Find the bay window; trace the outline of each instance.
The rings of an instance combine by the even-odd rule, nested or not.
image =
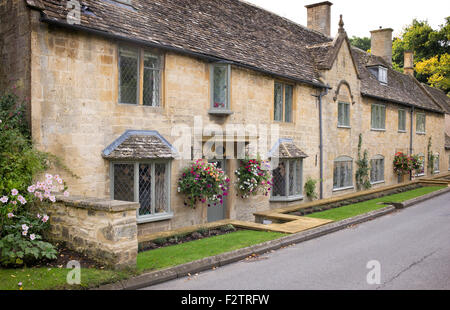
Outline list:
[[[278,167],[273,171],[273,182],[272,199],[270,200],[277,201],[286,201],[299,199],[303,198],[303,161],[300,157],[299,159],[280,159]]]

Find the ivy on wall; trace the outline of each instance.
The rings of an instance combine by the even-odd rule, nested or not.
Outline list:
[[[369,173],[370,170],[368,156],[368,151],[364,149],[363,155],[361,155],[362,143],[362,134],[359,135],[358,152],[358,159],[356,162],[357,166],[356,175],[356,181],[357,189],[360,190],[366,190],[371,188]]]

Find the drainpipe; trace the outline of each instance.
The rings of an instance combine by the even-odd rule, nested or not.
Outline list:
[[[313,96],[318,98],[319,110],[319,128],[320,142],[319,146],[320,156],[320,199],[323,199],[323,169],[324,164],[323,155],[323,125],[322,104],[322,97],[326,96],[328,94],[330,87],[328,87],[321,91],[319,95],[313,95]]]

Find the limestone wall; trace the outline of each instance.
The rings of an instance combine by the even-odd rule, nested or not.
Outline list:
[[[134,267],[136,263],[137,253],[138,249],[136,211],[139,207],[139,203],[134,203],[104,200],[100,199],[90,199],[79,197],[72,197],[68,198],[61,196],[57,196],[57,203],[48,206],[47,213],[50,217],[50,223],[51,227],[48,235],[49,239],[53,241],[64,242],[68,248],[82,253],[86,253],[89,257],[103,264],[116,268]]]
[[[280,137],[294,138],[295,143],[309,156],[304,161],[304,182],[308,176],[319,180],[319,115],[317,99],[318,90],[306,85],[294,85],[293,123],[277,123],[273,121],[274,77],[238,67],[232,66],[231,77],[231,105],[232,115],[219,117],[208,114],[210,107],[210,82],[209,63],[202,60],[169,52],[165,53],[162,106],[158,108],[118,104],[118,79],[117,60],[118,42],[81,32],[60,29],[38,22],[38,15],[33,14],[31,39],[32,55],[31,62],[33,139],[40,148],[59,155],[81,179],[64,176],[73,193],[88,197],[110,198],[109,162],[102,158],[101,151],[127,130],[156,130],[172,143],[177,139],[171,134],[174,125],[183,124],[193,127],[195,116],[202,116],[203,125],[214,124],[224,127],[228,124],[280,125]],[[398,133],[398,106],[387,102],[386,132],[375,132],[370,129],[370,108],[375,101],[360,96],[360,83],[353,64],[348,47],[344,44],[332,69],[322,73],[322,79],[333,87],[323,101],[324,135],[324,198],[355,191],[333,192],[333,160],[343,154],[352,157],[356,162],[359,133],[363,133],[363,148],[368,150],[370,157],[380,154],[385,156],[385,183],[376,186],[396,184],[397,180],[392,167],[393,155],[400,150],[408,153],[410,137],[408,116],[406,123],[407,133]],[[205,223],[207,219],[207,208],[204,204],[193,211],[183,205],[183,197],[178,194],[176,182],[182,169],[190,163],[184,160],[172,161],[171,192],[171,206],[174,216],[171,220],[139,225],[139,233],[143,234],[185,226]],[[227,217],[244,220],[254,220],[253,213],[279,207],[278,203],[270,203],[268,197],[258,197],[247,200],[238,199],[232,191],[227,202]],[[443,140],[444,116],[427,112],[427,133],[423,136],[414,134],[414,153],[426,150],[427,138],[432,136],[434,151],[443,154]],[[338,100],[351,101],[351,129],[337,129]],[[233,183],[237,160],[227,160],[227,172]],[[446,168],[445,160],[441,160],[441,170]],[[336,94],[338,87],[344,79],[345,83]]]

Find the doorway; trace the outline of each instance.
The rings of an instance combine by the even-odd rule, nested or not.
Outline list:
[[[207,203],[211,205],[207,208],[207,218],[208,222],[213,222],[222,220],[226,218],[225,211],[226,202],[225,199],[227,197],[223,197],[223,200],[221,205],[218,201],[215,206],[214,203]],[[225,172],[226,170],[226,164],[225,166],[226,160],[224,159],[213,159],[208,161],[211,163],[217,163],[217,167],[221,169]]]

